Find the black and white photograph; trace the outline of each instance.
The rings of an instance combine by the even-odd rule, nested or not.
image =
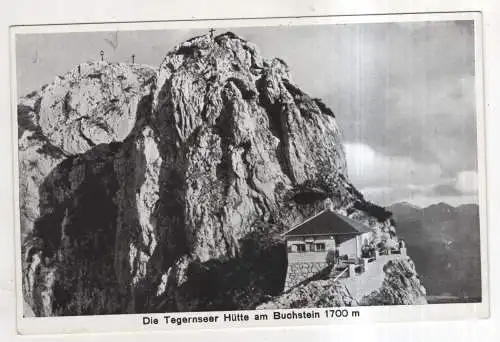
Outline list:
[[[20,29],[12,36],[15,61],[17,172],[19,308],[23,320],[44,317],[129,315],[224,312],[237,320],[238,312],[267,312],[280,322],[285,318],[312,315],[319,309],[351,308],[352,316],[363,315],[363,307],[440,307],[452,304],[486,304],[484,193],[480,86],[476,16],[418,18],[402,15],[400,20],[352,21],[306,20],[209,22],[162,27],[121,26],[78,29]]]

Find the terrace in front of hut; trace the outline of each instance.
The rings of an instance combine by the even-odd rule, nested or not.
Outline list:
[[[393,250],[389,249],[379,250],[373,246],[374,230],[362,223],[339,213],[329,206],[322,211],[282,234],[286,241],[288,264],[284,292],[304,282],[315,278],[327,272],[327,276],[336,280],[350,279],[350,283],[358,283],[362,279],[352,280],[352,278],[373,273],[367,272],[370,268],[374,270],[381,267],[390,259],[406,257],[406,249],[403,241],[399,243],[399,248]]]

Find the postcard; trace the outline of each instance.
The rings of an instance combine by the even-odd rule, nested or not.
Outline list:
[[[177,21],[109,24],[24,26],[12,27],[12,74],[16,168],[18,330],[21,334],[130,331],[339,324],[362,322],[486,318],[489,314],[486,228],[481,15],[466,12],[440,14]]]

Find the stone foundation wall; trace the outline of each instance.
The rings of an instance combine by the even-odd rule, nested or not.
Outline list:
[[[321,271],[329,265],[325,262],[298,262],[294,263],[288,263],[287,274],[285,284],[284,291],[287,291],[291,288],[297,285],[303,281],[313,276],[317,273]]]

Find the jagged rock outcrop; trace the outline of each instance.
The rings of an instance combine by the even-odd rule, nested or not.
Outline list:
[[[383,268],[385,275],[383,282],[380,288],[365,296],[360,301],[360,305],[404,305],[427,304],[426,295],[426,291],[421,283],[412,260],[408,259],[390,260]]]
[[[328,307],[351,306],[357,306],[358,304],[343,284],[333,281],[333,279],[326,280],[320,280],[312,281],[306,284],[300,285],[294,288],[290,291],[266,303],[257,306],[257,309],[264,309],[268,310],[275,309],[300,308],[313,307]]]
[[[226,255],[235,255],[237,240],[250,230],[255,221],[281,221],[289,215],[278,215],[283,212],[284,196],[297,185],[318,179],[320,174],[329,172],[333,175],[345,174],[345,160],[335,119],[330,112],[324,113],[313,99],[299,90],[292,82],[286,65],[280,60],[264,61],[250,43],[229,35],[221,35],[213,40],[205,36],[189,41],[174,49],[166,58],[161,67],[159,79],[165,81],[156,98],[156,125],[162,138],[159,146],[165,161],[165,182],[172,187],[165,192],[173,194],[160,203],[168,208],[179,206],[184,209],[181,217],[175,210],[163,217],[165,226],[182,231],[190,252],[203,260]],[[328,169],[320,171],[320,165]]]
[[[264,60],[253,45],[230,33],[215,37],[201,36],[182,43],[166,55],[157,74],[149,67],[91,64],[72,71],[69,76],[45,88],[27,111],[21,107],[19,117],[29,123],[29,132],[20,134],[21,145],[28,141],[27,135],[38,134],[36,142],[60,153],[38,168],[21,167],[21,198],[40,192],[40,196],[24,200],[24,216],[34,223],[33,233],[26,240],[24,294],[36,315],[62,315],[245,308],[253,308],[282,290],[286,269],[286,255],[283,243],[275,237],[282,231],[321,210],[328,200],[340,212],[364,220],[375,228],[383,241],[394,239],[394,231],[386,212],[366,202],[358,191],[349,183],[340,132],[333,113],[321,101],[306,94],[294,83],[286,63],[278,59]],[[40,146],[20,154],[20,164],[29,164],[40,158]]]
[[[56,77],[54,82],[21,98],[18,104],[18,126],[21,226],[24,234],[30,233],[36,219],[40,216],[39,201],[39,189],[46,176],[64,159],[87,151],[98,144],[123,141],[129,134],[136,122],[136,115],[141,99],[149,94],[151,86],[155,82],[156,72],[152,67],[119,63],[113,64],[102,62],[92,62],[79,65],[65,75]]]

